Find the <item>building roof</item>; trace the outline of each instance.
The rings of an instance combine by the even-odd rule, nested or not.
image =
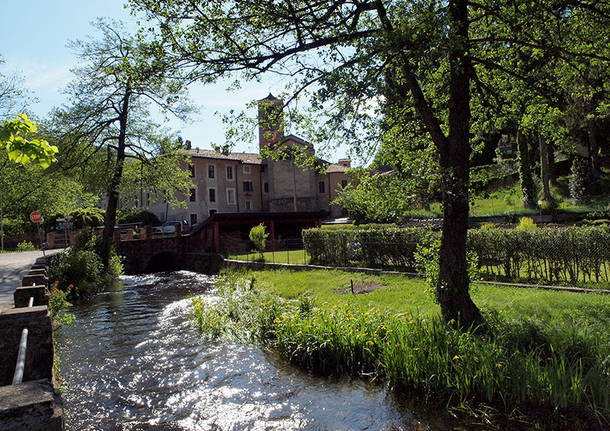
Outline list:
[[[214,150],[198,149],[190,149],[192,150],[187,150],[187,154],[191,157],[196,158],[203,158],[225,160],[229,160],[236,161],[247,164],[256,164],[258,165],[263,164],[259,154],[255,153],[244,153],[232,152],[226,153],[218,152]]]
[[[350,168],[344,165],[340,164],[330,164],[325,172],[330,173],[342,173],[346,172]]]

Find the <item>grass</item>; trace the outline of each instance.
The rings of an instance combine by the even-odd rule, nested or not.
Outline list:
[[[493,281],[512,282],[535,284],[546,284],[575,285],[582,287],[596,289],[610,289],[610,282],[602,281],[595,282],[591,279],[588,283],[579,272],[579,281],[575,283],[564,281],[554,282],[543,279],[529,279],[524,275],[527,273],[525,263],[522,263],[522,268],[520,272],[523,276],[516,279],[503,275],[503,265],[483,265],[481,268],[481,275],[484,279]],[[271,263],[311,264],[311,257],[304,249],[287,251],[267,252],[263,253],[264,258],[264,262]],[[255,261],[259,260],[260,256],[257,252],[246,253],[229,255],[229,259],[233,259],[249,261]],[[365,263],[352,262],[348,262],[347,265],[365,266]],[[606,270],[609,274],[608,264],[606,264]],[[400,267],[396,270],[402,270]]]
[[[294,250],[269,252],[263,252],[264,262],[279,263],[302,264],[308,264],[310,260],[310,256],[302,249],[298,250]],[[251,261],[256,261],[260,259],[260,256],[258,252],[249,252],[251,253],[232,254],[228,256],[229,259],[233,259]]]
[[[518,181],[513,184],[494,191],[484,191],[473,194],[470,209],[470,216],[488,216],[513,214],[518,215],[531,215],[540,213],[537,209],[528,209],[523,207],[522,201],[523,195]],[[606,210],[610,205],[610,173],[604,171],[599,179],[600,187],[600,195],[589,197],[589,203],[581,205],[574,205],[569,190],[569,176],[558,177],[556,184],[551,186],[551,194],[557,200],[559,210],[574,212],[580,212]],[[442,216],[442,208],[440,203],[436,202],[431,204],[429,210],[415,209],[409,214],[416,215]],[[538,184],[538,190],[542,185]]]
[[[298,271],[278,270],[276,271],[251,271],[251,276],[255,277],[258,286],[266,292],[287,299],[295,299],[303,295],[310,296],[316,305],[334,304],[340,301],[366,308],[374,308],[378,307],[393,313],[407,313],[439,315],[440,309],[433,299],[424,280],[400,275],[385,275],[375,276],[334,270]],[[518,318],[524,316],[546,323],[557,322],[569,323],[576,322],[602,334],[610,329],[610,297],[605,295],[550,291],[546,290],[516,288],[483,284],[474,284],[471,294],[478,306],[484,310],[493,311],[507,318]],[[375,282],[380,284],[384,287],[363,295],[346,295],[344,290],[349,288],[350,281]],[[607,342],[610,342],[610,332],[607,336]]]
[[[229,333],[242,338],[247,332],[249,339],[272,347],[288,360],[318,373],[348,374],[382,380],[399,393],[416,393],[422,402],[439,407],[449,407],[454,414],[484,423],[484,429],[602,429],[608,425],[609,383],[608,373],[610,297],[594,294],[580,294],[517,289],[483,285],[473,287],[473,299],[485,313],[490,329],[477,333],[456,331],[439,319],[439,309],[426,291],[426,284],[421,280],[395,275],[372,276],[334,271],[255,271],[241,274],[227,274],[218,289],[225,300],[212,307],[200,299],[193,300],[193,316],[200,329],[211,336]],[[378,283],[382,287],[368,294],[350,295],[348,287],[351,280]]]

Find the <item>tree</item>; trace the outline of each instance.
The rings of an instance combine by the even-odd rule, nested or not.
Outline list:
[[[43,169],[47,168],[55,159],[55,155],[58,150],[56,146],[51,145],[45,140],[31,137],[37,130],[35,124],[29,120],[25,114],[17,114],[17,118],[12,120],[5,120],[3,124],[0,128],[0,146],[4,151],[0,155],[0,249],[4,251],[4,199],[5,191],[12,182],[10,181],[11,173],[6,171],[13,167],[8,164],[11,162],[25,167],[29,165],[36,165]]]
[[[258,225],[253,227],[252,228],[249,233],[249,237],[250,241],[254,244],[255,249],[259,252],[259,257],[262,261],[264,258],[263,253],[265,249],[266,245],[266,241],[269,235],[266,231],[266,226],[262,223]]]
[[[485,70],[510,72],[494,57],[493,46],[507,44],[509,38],[522,47],[533,44],[546,52],[557,48],[556,39],[548,46],[537,39],[538,33],[528,31],[548,21],[560,23],[574,11],[589,13],[587,5],[579,2],[561,1],[549,5],[542,1],[526,2],[471,2],[467,0],[433,1],[338,0],[330,1],[284,1],[260,0],[251,2],[210,0],[203,2],[176,0],[130,0],[133,9],[157,20],[158,47],[177,62],[191,65],[194,78],[211,81],[239,71],[248,79],[255,79],[264,73],[276,73],[293,77],[289,102],[309,93],[311,107],[323,109],[328,118],[325,138],[338,136],[354,143],[357,131],[375,124],[375,115],[370,112],[371,101],[381,103],[382,87],[387,86],[394,95],[413,107],[423,127],[437,151],[443,208],[443,228],[440,252],[440,270],[437,296],[444,319],[468,326],[482,322],[481,313],[470,298],[466,259],[466,243],[472,122],[472,87],[485,88],[478,72]],[[483,21],[486,30],[496,29],[483,35],[475,32]],[[515,28],[520,26],[527,30],[515,36]]]
[[[149,106],[153,104],[163,111],[184,118],[190,107],[183,102],[183,84],[177,71],[153,52],[154,48],[141,38],[126,35],[120,23],[100,20],[96,25],[100,33],[100,40],[71,43],[85,63],[73,72],[78,76],[69,86],[70,102],[69,106],[56,112],[56,120],[64,129],[55,131],[55,135],[71,139],[75,142],[84,141],[93,153],[105,152],[107,177],[106,186],[107,209],[105,215],[101,249],[103,263],[107,266],[112,241],[125,163],[128,158],[138,159],[145,164],[152,163],[163,150],[159,141],[158,126],[150,120]],[[170,193],[177,189],[168,187]]]

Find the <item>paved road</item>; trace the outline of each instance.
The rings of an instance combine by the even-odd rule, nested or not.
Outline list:
[[[14,307],[13,296],[16,287],[20,286],[21,280],[30,267],[34,263],[37,258],[42,256],[42,251],[32,251],[30,252],[0,253],[0,310]],[[46,254],[54,254],[63,250],[48,250]]]

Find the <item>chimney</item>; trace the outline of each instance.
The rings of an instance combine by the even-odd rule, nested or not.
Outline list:
[[[345,167],[350,168],[351,168],[351,163],[350,159],[339,159],[338,164]]]

